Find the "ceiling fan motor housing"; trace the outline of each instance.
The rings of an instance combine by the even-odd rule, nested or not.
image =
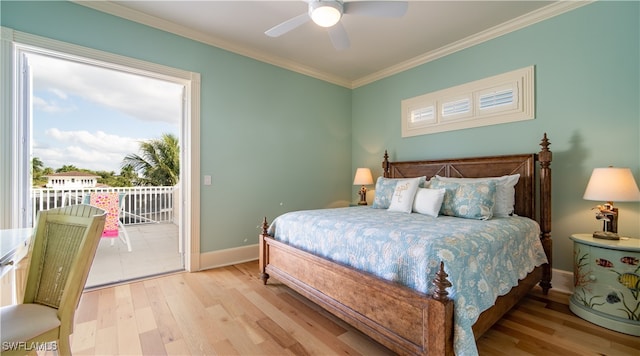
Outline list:
[[[343,13],[343,5],[341,1],[325,1],[322,0],[318,1],[313,1],[309,3],[309,15],[314,22],[318,25],[322,27],[331,27],[335,25],[340,19]]]

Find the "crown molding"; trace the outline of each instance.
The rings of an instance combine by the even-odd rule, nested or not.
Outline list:
[[[125,7],[109,1],[70,0],[77,4],[99,11],[152,27],[247,57],[324,81],[351,89],[360,87],[432,61],[531,25],[573,10],[580,7],[591,3],[596,0],[559,1],[522,16],[435,50],[374,73],[352,81],[284,58],[262,53],[189,28],[181,25]]]
[[[270,55],[241,46],[237,45],[214,36],[208,35],[181,25],[125,7],[109,1],[100,1],[70,0],[74,3],[99,11],[145,25],[225,50],[266,63],[270,64],[331,83],[349,88],[351,87],[351,81],[338,76],[332,75],[287,59]]]
[[[561,1],[551,4],[532,12],[473,35],[435,50],[413,58],[372,74],[353,81],[351,87],[352,89],[369,84],[376,81],[424,64],[493,39],[567,12],[591,3],[596,0],[580,0],[576,1]]]

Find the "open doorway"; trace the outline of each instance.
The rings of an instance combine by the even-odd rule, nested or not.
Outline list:
[[[179,195],[174,201],[177,211],[175,217],[178,221],[180,241],[183,241],[184,268],[188,271],[200,270],[200,73],[193,72],[73,44],[2,27],[0,54],[0,72],[5,79],[0,86],[0,137],[0,177],[0,229],[28,228],[33,225],[35,208],[32,198],[31,155],[31,126],[32,105],[31,101],[32,79],[26,61],[27,54],[38,54],[101,67],[158,79],[181,85],[185,88],[180,126],[180,166]]]
[[[185,85],[147,75],[131,69],[116,68],[97,61],[43,50],[37,51],[22,51],[21,66],[29,76],[25,81],[29,88],[24,94],[22,106],[32,119],[24,123],[30,138],[26,144],[30,153],[31,183],[31,209],[33,218],[39,210],[68,204],[91,203],[94,195],[104,193],[118,193],[119,225],[116,235],[121,238],[102,238],[86,284],[87,289],[181,270],[185,267],[183,235],[180,225],[181,197],[182,186],[180,182],[180,152],[184,112]]]

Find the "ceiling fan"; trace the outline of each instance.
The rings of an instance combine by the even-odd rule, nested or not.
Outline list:
[[[408,5],[407,1],[356,1],[346,2],[339,0],[305,0],[308,4],[308,11],[279,24],[266,31],[265,34],[271,37],[278,37],[298,27],[311,20],[319,26],[328,28],[328,32],[332,43],[336,49],[341,50],[349,48],[350,44],[349,38],[344,27],[340,21],[342,15],[358,15],[378,17],[402,17],[406,12]]]

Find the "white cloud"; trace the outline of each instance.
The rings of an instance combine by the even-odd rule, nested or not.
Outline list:
[[[63,131],[56,128],[46,130],[46,136],[55,141],[45,147],[35,144],[33,150],[34,156],[39,157],[46,167],[57,169],[65,165],[73,165],[79,168],[95,170],[114,171],[118,173],[123,159],[127,154],[138,153],[140,139],[111,135],[101,131],[93,133],[84,130],[74,131]]]
[[[65,98],[70,94],[76,95],[103,106],[114,109],[143,121],[154,122],[162,122],[174,124],[179,123],[181,112],[180,99],[182,92],[182,86],[177,84],[161,80],[123,72],[70,61],[66,61],[38,55],[29,55],[29,61],[31,69],[34,74],[34,88],[53,92],[60,98]]]
[[[55,95],[61,99],[65,99],[65,101],[68,97],[67,93],[64,92],[64,91],[54,88],[52,88],[48,90],[53,93]]]
[[[32,99],[32,103],[35,109],[50,113],[55,113],[68,112],[76,110],[75,106],[66,106],[56,101],[47,101],[44,99],[33,95]]]
[[[47,136],[67,144],[82,144],[92,149],[103,151],[125,152],[129,153],[133,152],[137,152],[140,139],[131,138],[108,134],[102,131],[98,131],[95,133],[91,133],[85,130],[73,131],[62,131],[56,128],[46,129],[45,133]]]

